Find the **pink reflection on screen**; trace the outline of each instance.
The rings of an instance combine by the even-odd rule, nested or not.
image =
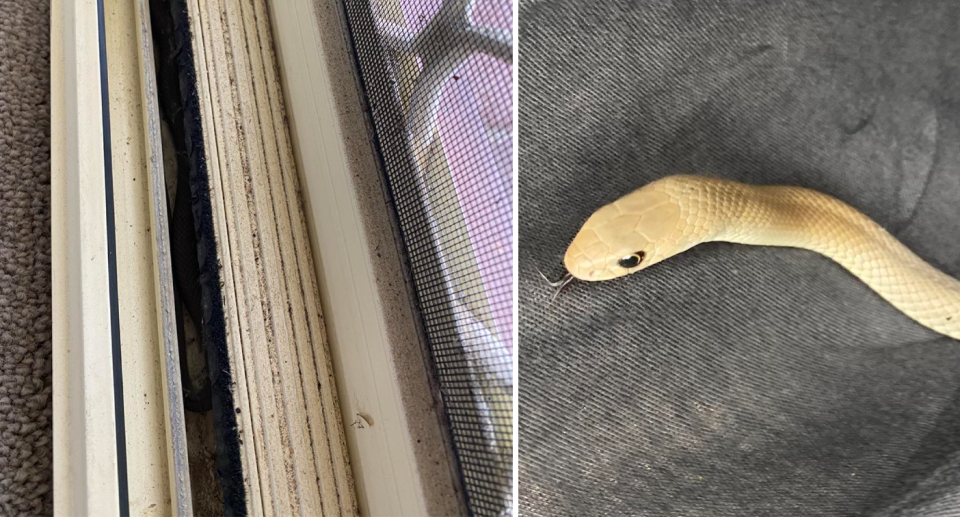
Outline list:
[[[442,94],[438,122],[439,132],[479,267],[498,334],[502,342],[512,350],[512,211],[511,69],[510,65],[485,55],[478,54],[471,57],[462,64]]]
[[[442,4],[442,0],[400,0],[400,6],[406,26],[412,33],[418,33],[426,27],[431,19],[439,10]]]
[[[472,22],[479,26],[485,26],[508,30],[512,29],[512,5],[510,1],[496,0],[476,0],[473,11]]]
[[[441,95],[438,113],[438,129],[480,272],[487,300],[492,310],[492,322],[500,341],[512,352],[512,286],[512,176],[512,65],[478,52],[462,63],[445,86]],[[472,24],[508,30],[512,29],[512,9],[510,0],[475,0],[472,13]],[[421,31],[440,8],[442,0],[400,0],[406,26],[413,32]]]
[[[512,29],[512,5],[510,1],[500,0],[474,0],[472,12],[472,24],[483,27],[492,27],[507,30]],[[425,28],[434,15],[438,12],[442,4],[442,0],[400,0],[400,6],[407,29],[416,34]]]

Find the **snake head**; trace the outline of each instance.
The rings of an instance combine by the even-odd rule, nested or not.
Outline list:
[[[586,281],[602,281],[616,278],[640,271],[676,253],[677,230],[680,219],[680,207],[675,198],[657,184],[653,183],[637,190],[601,208],[588,218],[569,246],[564,257],[564,265],[573,277]]]

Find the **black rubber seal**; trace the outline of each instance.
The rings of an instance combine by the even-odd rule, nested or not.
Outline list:
[[[108,286],[110,313],[113,376],[114,384],[114,400],[118,478],[119,508],[120,515],[126,517],[130,515],[126,452],[126,442],[121,351],[116,250],[116,235],[111,142],[107,58],[103,0],[97,0],[102,122],[104,162],[104,184],[106,208],[106,235],[108,270]]]

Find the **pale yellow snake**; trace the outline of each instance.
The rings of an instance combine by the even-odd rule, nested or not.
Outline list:
[[[960,281],[936,269],[912,252],[875,222],[852,207],[826,194],[803,188],[784,186],[752,186],[731,181],[697,176],[672,176],[651,183],[599,209],[587,220],[566,251],[564,263],[569,273],[566,279],[552,284],[561,287],[574,278],[586,281],[603,281],[635,273],[704,242],[717,241],[754,245],[803,248],[823,255],[838,263],[903,313],[928,328],[955,339],[960,339]]]

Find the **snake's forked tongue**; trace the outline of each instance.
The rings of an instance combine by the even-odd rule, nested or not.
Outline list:
[[[545,280],[547,284],[555,289],[551,301],[555,300],[563,289],[565,287],[575,279],[568,271],[559,279],[555,281],[552,281],[548,278],[538,269],[540,276]]]

